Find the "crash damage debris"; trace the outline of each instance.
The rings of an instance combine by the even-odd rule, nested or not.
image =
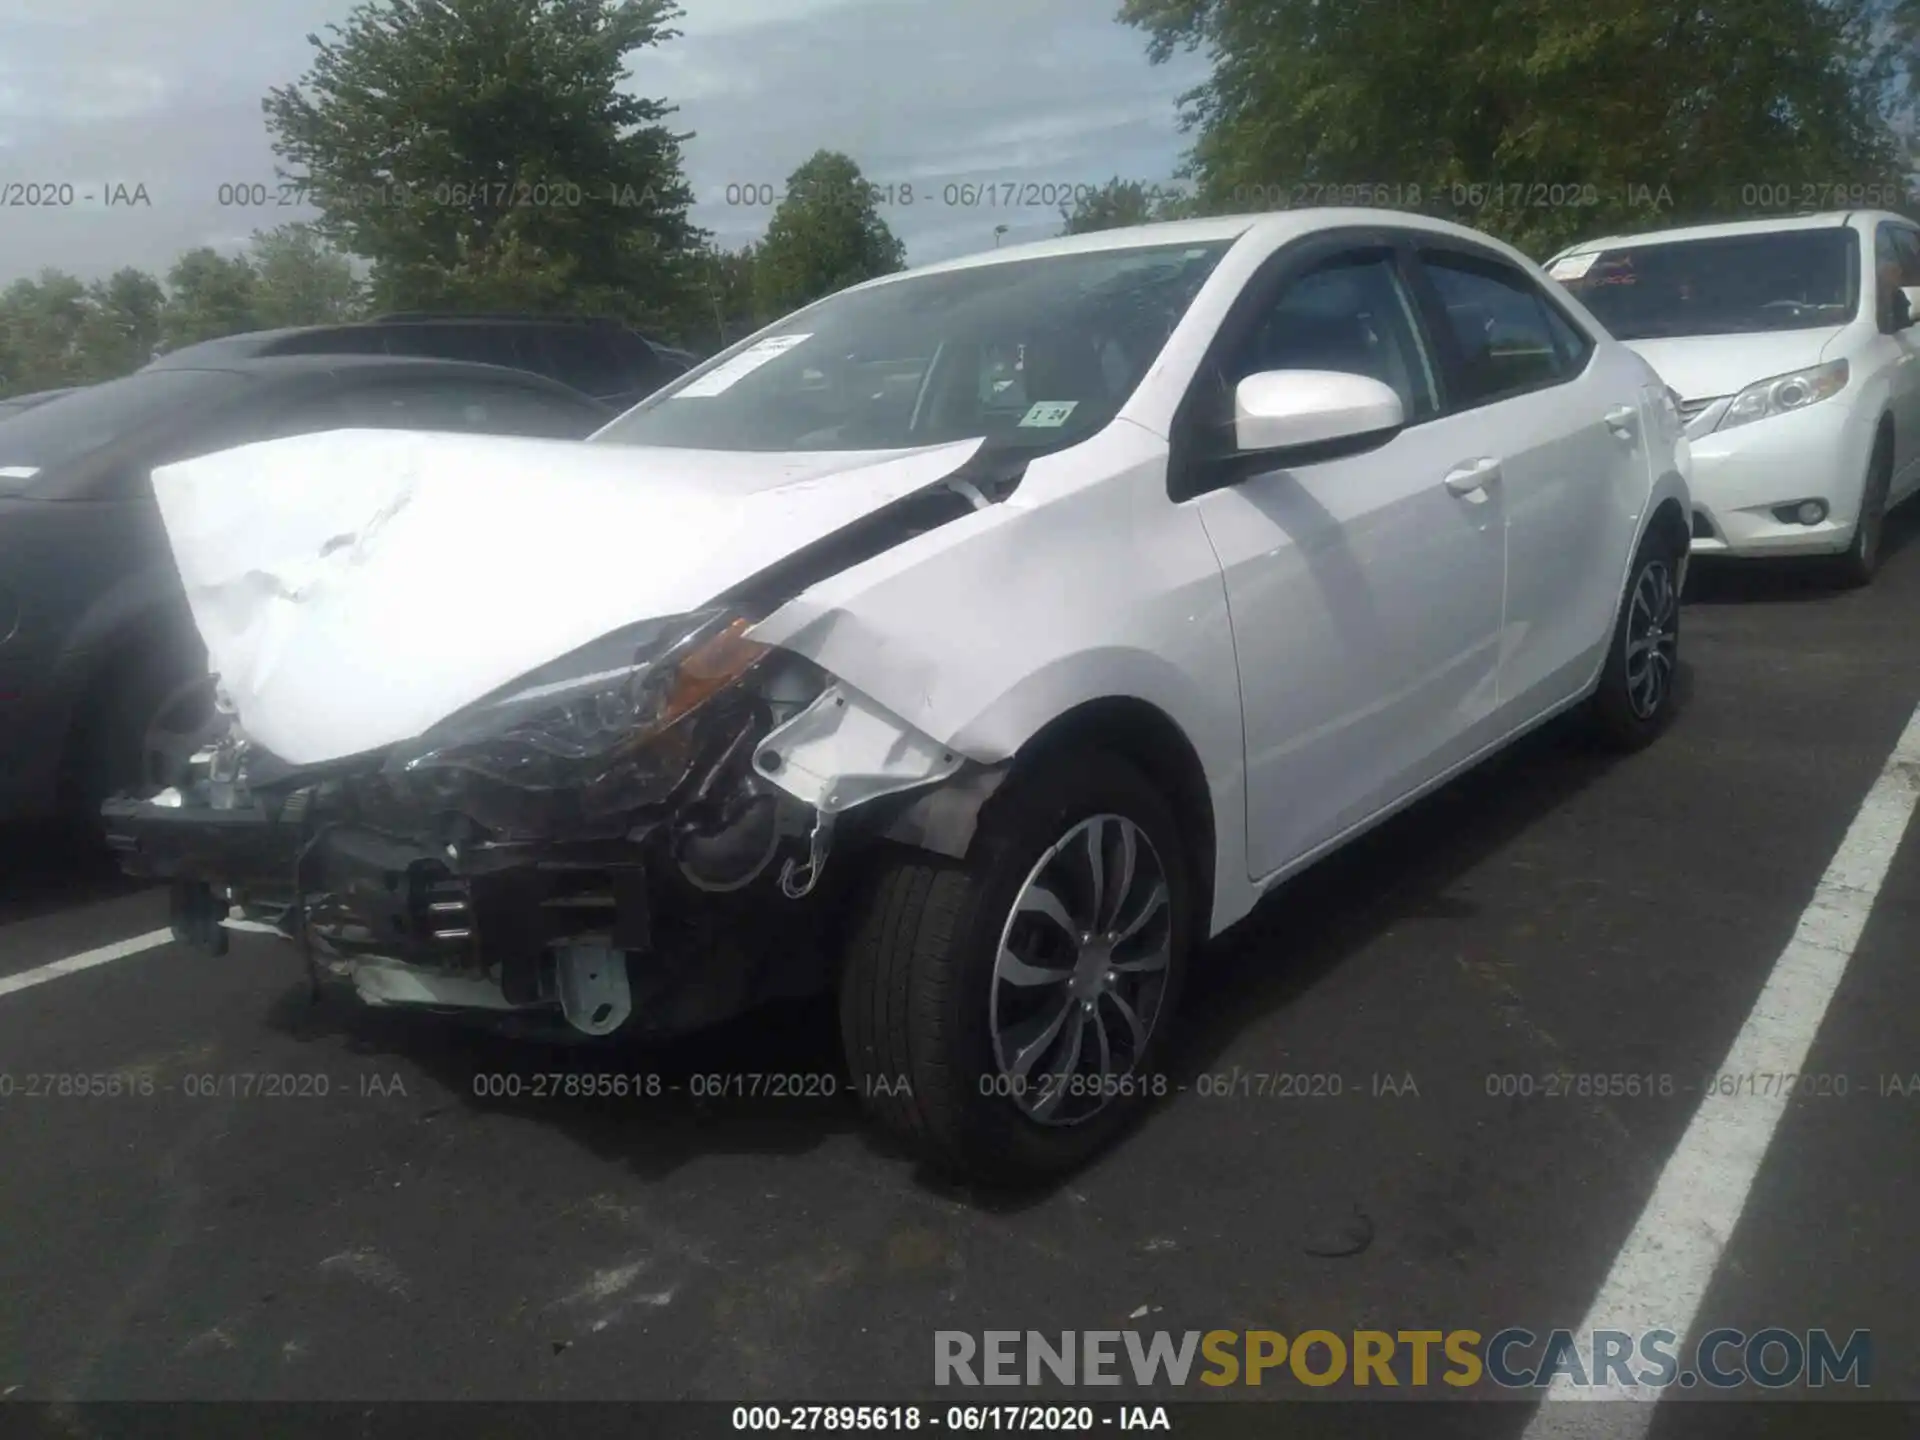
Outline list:
[[[297,943],[316,987],[324,975],[349,980],[368,1004],[463,1008],[585,1036],[680,1033],[770,999],[815,993],[830,983],[837,852],[885,840],[963,856],[977,812],[1005,772],[971,764],[803,659],[748,639],[753,624],[798,590],[1010,494],[1020,468],[972,466],[880,508],[769,567],[697,613],[624,627],[525,675],[405,742],[319,764],[291,764],[249,741],[224,691],[215,707],[215,728],[174,786],[149,801],[116,800],[105,808],[112,841],[130,872],[172,880],[175,937],[217,953],[234,929],[280,935]]]

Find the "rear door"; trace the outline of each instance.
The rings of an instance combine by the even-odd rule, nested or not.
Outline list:
[[[1649,482],[1642,370],[1626,353],[1598,346],[1528,273],[1491,250],[1450,240],[1423,244],[1419,253],[1421,291],[1449,374],[1452,411],[1477,417],[1499,462],[1507,541],[1499,688],[1502,728],[1519,723],[1578,693],[1592,676],[1613,625],[1620,585]]]

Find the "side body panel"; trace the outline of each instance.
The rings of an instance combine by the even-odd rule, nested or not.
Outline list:
[[[1202,763],[1214,813],[1217,846],[1211,928],[1216,933],[1247,913],[1256,895],[1247,878],[1243,742],[1238,675],[1220,567],[1196,510],[1171,504],[1166,493],[1167,445],[1157,437],[1121,420],[1081,445],[1034,461],[1014,496],[812,586],[764,620],[753,636],[806,655],[930,737],[983,765],[1004,762],[1053,719],[1085,702],[1124,696],[1156,707],[1184,732]]]
[[[1610,343],[1601,345],[1581,375],[1559,387],[1488,406],[1481,413],[1505,447],[1504,484],[1508,506],[1508,594],[1503,636],[1500,691],[1502,722],[1519,721],[1583,690],[1608,642],[1619,602],[1621,569],[1630,557],[1651,480],[1643,364]]]
[[[1250,874],[1261,877],[1333,836],[1484,742],[1496,707],[1505,539],[1499,484],[1459,497],[1442,484],[1447,471],[1490,451],[1481,417],[1471,414],[1430,420],[1366,454],[1251,477],[1188,502],[1202,515],[1225,572],[1246,706]]]

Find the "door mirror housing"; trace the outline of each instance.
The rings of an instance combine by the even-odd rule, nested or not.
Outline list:
[[[1263,371],[1240,380],[1235,391],[1234,435],[1236,448],[1243,454],[1305,449],[1312,452],[1347,453],[1382,443],[1406,425],[1405,409],[1397,392],[1377,379],[1348,372],[1303,370]]]
[[[1896,329],[1904,329],[1920,322],[1920,287],[1908,286],[1895,291],[1893,303]]]

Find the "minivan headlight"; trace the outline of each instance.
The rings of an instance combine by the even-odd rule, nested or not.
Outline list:
[[[1848,361],[1841,359],[1759,381],[1741,391],[1727,408],[1716,428],[1723,431],[1756,421],[1798,410],[1840,393],[1846,386],[1849,376]]]

